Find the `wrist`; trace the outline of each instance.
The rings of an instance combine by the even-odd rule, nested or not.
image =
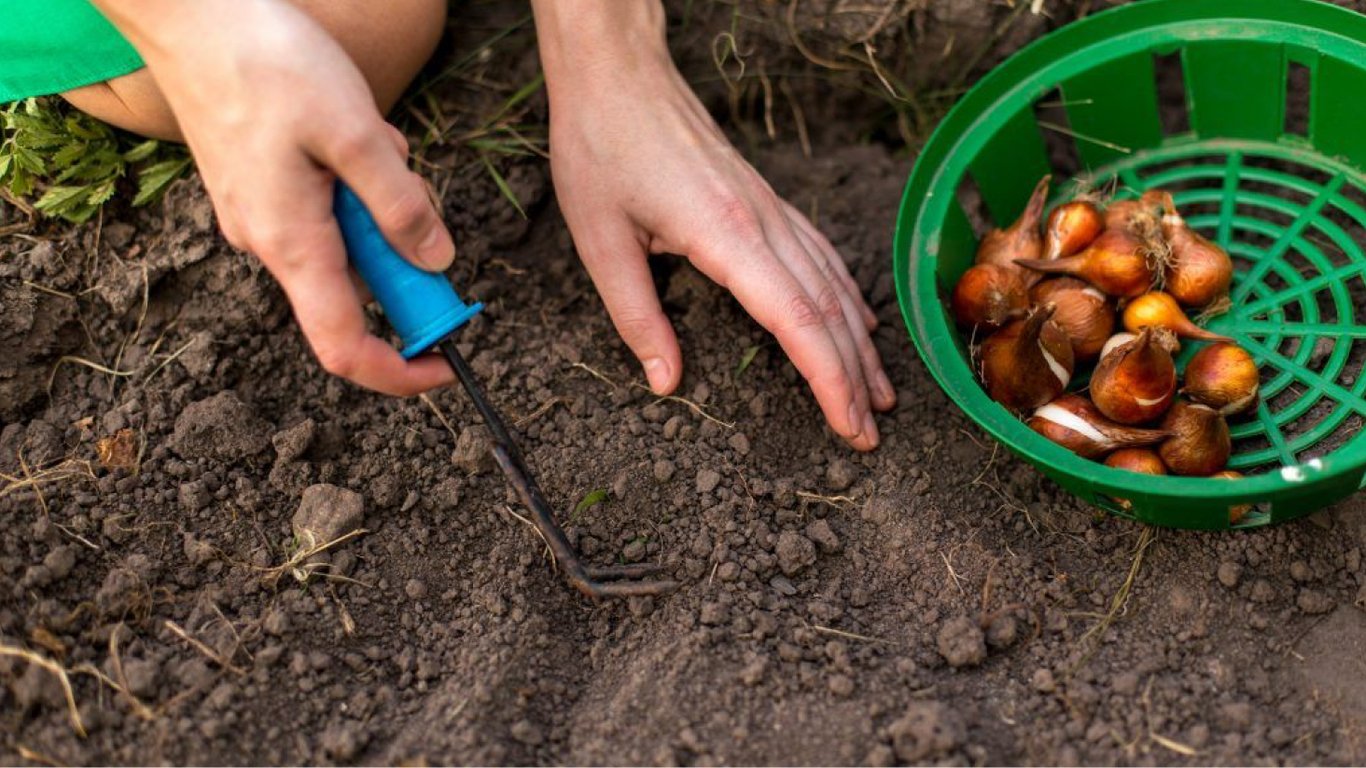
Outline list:
[[[555,93],[575,84],[600,85],[608,78],[636,77],[671,66],[665,35],[665,14],[660,0],[532,0],[540,55],[552,101]]]

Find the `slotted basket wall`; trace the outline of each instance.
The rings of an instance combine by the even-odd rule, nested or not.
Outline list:
[[[1230,528],[1230,509],[1254,505],[1235,527],[1265,525],[1310,513],[1366,486],[1366,267],[1366,17],[1314,0],[1140,0],[1070,25],[1026,47],[994,70],[960,100],[924,147],[907,186],[897,222],[894,267],[899,300],[908,329],[927,366],[950,397],[992,435],[1073,493],[1116,514],[1166,526],[1212,529]],[[1262,371],[1262,403],[1252,416],[1231,420],[1235,451],[1230,466],[1250,476],[1236,481],[1137,475],[1088,461],[1044,439],[987,396],[973,375],[966,342],[949,315],[944,298],[972,262],[984,220],[999,227],[1016,219],[1037,180],[1046,173],[1134,198],[1150,187],[1168,188],[1191,225],[1229,250],[1236,264],[1231,310],[1206,323],[1252,352]],[[1201,345],[1186,344],[1180,365]],[[1064,186],[1058,200],[1076,191]]]

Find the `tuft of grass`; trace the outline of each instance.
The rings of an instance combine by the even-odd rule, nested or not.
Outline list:
[[[184,147],[140,138],[119,131],[79,111],[61,106],[56,100],[32,98],[12,103],[0,113],[0,190],[19,200],[36,198],[31,207],[42,214],[78,224],[90,219],[114,196],[122,179],[135,179],[136,190],[132,203],[138,207],[158,200],[170,184],[184,174],[193,161]]]
[[[761,345],[752,345],[745,349],[735,371],[734,375],[737,379],[750,367],[761,348]]]

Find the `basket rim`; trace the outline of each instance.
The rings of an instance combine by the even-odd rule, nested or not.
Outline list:
[[[1366,456],[1338,456],[1342,448],[1298,467],[1310,470],[1303,480],[1291,480],[1273,470],[1236,481],[1171,476],[1151,477],[1115,469],[1082,458],[1040,436],[1004,408],[988,399],[954,344],[941,343],[958,331],[945,321],[935,279],[937,260],[931,250],[938,242],[937,221],[928,215],[952,205],[953,194],[933,196],[945,188],[944,177],[952,166],[960,166],[955,181],[966,171],[967,161],[954,161],[955,156],[975,157],[988,114],[1006,104],[1007,114],[1038,98],[1065,78],[1056,74],[1068,62],[1090,54],[1089,67],[1135,51],[1115,44],[1121,38],[1133,40],[1162,29],[1172,45],[1200,35],[1199,27],[1215,20],[1229,21],[1242,35],[1264,40],[1269,27],[1314,38],[1316,50],[1366,68],[1366,17],[1317,0],[1148,0],[1099,12],[1034,41],[987,74],[954,105],[923,147],[903,193],[896,226],[893,258],[894,280],[903,317],[914,344],[936,381],[965,414],[1020,456],[1042,468],[1096,485],[1098,491],[1129,493],[1144,498],[1179,497],[1225,503],[1263,501],[1290,490],[1360,479]],[[1357,181],[1363,178],[1362,170],[1337,162]],[[1169,43],[1148,41],[1137,44],[1149,50]],[[1302,141],[1295,145],[1298,150],[1313,149]]]

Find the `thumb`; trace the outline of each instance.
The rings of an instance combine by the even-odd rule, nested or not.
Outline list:
[[[664,314],[649,271],[645,248],[626,227],[599,233],[578,250],[620,336],[641,363],[650,386],[657,395],[670,394],[678,387],[682,373],[681,353],[673,327]]]
[[[437,211],[427,186],[421,177],[406,167],[403,154],[398,151],[391,127],[377,118],[364,129],[341,132],[338,138],[325,141],[320,157],[356,194],[369,210],[388,242],[409,261],[429,271],[440,271],[449,266],[454,257],[454,244]]]

